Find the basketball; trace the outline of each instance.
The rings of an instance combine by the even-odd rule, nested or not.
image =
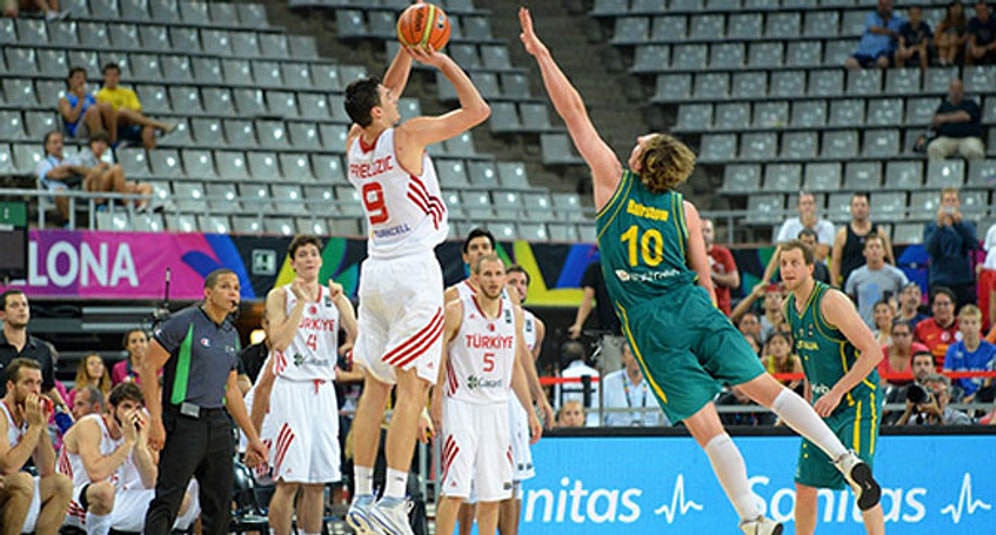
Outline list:
[[[441,50],[449,41],[451,30],[450,22],[444,11],[437,6],[427,3],[413,5],[404,10],[397,21],[397,35],[400,42],[407,46],[424,46],[429,45],[435,50]]]

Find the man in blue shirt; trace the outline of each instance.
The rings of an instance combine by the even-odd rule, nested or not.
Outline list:
[[[996,21],[990,13],[987,3],[983,1],[977,1],[974,6],[976,16],[971,18],[967,26],[968,42],[966,57],[966,64],[987,65],[996,64]]]
[[[923,240],[928,256],[928,283],[931,296],[935,293],[938,286],[950,288],[956,296],[956,307],[977,302],[974,273],[970,253],[978,247],[975,223],[964,218],[960,208],[959,192],[957,188],[950,187],[942,189],[940,206],[937,212],[935,221],[928,222],[925,227]]]
[[[986,371],[996,356],[996,347],[981,338],[981,323],[982,315],[980,309],[973,305],[965,305],[958,314],[959,328],[963,338],[948,347],[944,365],[945,371],[962,372],[977,372]],[[983,378],[961,378],[952,380],[954,384],[960,386],[963,392],[963,401],[967,403],[973,401],[976,394],[983,384]]]
[[[877,9],[866,17],[865,30],[861,38],[857,51],[845,61],[845,68],[852,70],[874,67],[885,69],[889,67],[893,54],[896,49],[899,31],[905,20],[893,13],[893,0],[878,0]]]

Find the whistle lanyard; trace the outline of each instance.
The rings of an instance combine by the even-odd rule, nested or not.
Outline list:
[[[630,380],[625,371],[622,375],[624,393],[627,405],[627,408],[633,409],[633,403],[630,397]],[[642,381],[641,384],[642,395],[641,408],[645,408],[646,404],[647,392],[646,381]],[[642,421],[643,415],[641,412],[640,418]]]

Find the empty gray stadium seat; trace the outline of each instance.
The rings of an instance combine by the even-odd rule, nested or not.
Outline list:
[[[784,12],[768,13],[766,16],[766,29],[765,36],[780,39],[790,38],[799,36],[800,30],[802,27],[801,13],[797,12],[788,11]]]
[[[725,33],[725,20],[723,14],[698,14],[692,16],[690,20],[689,38],[699,40],[719,40],[723,38]]]
[[[761,174],[760,165],[752,164],[731,164],[724,167],[724,177],[722,189],[723,193],[749,193],[759,191],[761,186]]]
[[[527,188],[530,186],[526,170],[525,165],[520,162],[498,162],[498,172],[501,183],[504,187],[523,188]]]
[[[173,201],[178,209],[183,212],[196,214],[206,212],[208,207],[206,199],[206,194],[202,183],[190,181],[175,181],[173,184]]]
[[[716,127],[720,129],[741,130],[748,128],[751,120],[751,114],[750,105],[746,103],[725,103],[716,105],[714,122]]]
[[[841,184],[841,164],[836,162],[828,162],[824,163],[807,163],[805,167],[803,189],[807,191],[835,191],[839,189]]]
[[[612,43],[617,44],[636,44],[648,41],[650,33],[650,18],[643,16],[624,16],[615,19]]]
[[[727,36],[728,39],[739,39],[750,40],[760,38],[763,32],[763,15],[760,13],[733,13],[728,17]]]
[[[845,168],[843,189],[852,190],[865,190],[876,189],[880,187],[882,182],[882,170],[880,162],[847,162]]]
[[[217,178],[217,173],[214,167],[213,157],[211,151],[199,149],[184,149],[181,154],[184,170],[187,176],[193,178],[200,180],[212,180]]]
[[[966,185],[978,187],[992,187],[996,186],[996,160],[986,159],[988,160],[974,161],[968,162],[968,171]]]
[[[753,67],[777,68],[783,65],[783,61],[784,47],[781,42],[776,41],[772,42],[750,43],[748,64]]]
[[[866,117],[866,122],[871,125],[888,126],[902,124],[903,120],[903,100],[900,96],[895,98],[873,99],[868,100],[868,107]]]
[[[936,219],[936,215],[940,205],[940,193],[937,191],[922,191],[914,191],[910,193],[909,202],[909,218],[914,219],[927,220]]]
[[[0,139],[7,141],[28,141],[29,139],[25,130],[22,115],[19,111],[11,110],[0,110]]]
[[[886,221],[893,220],[902,219],[906,210],[906,192],[886,191],[871,192],[870,202],[872,218]]]
[[[580,164],[584,162],[576,153],[572,143],[566,134],[543,133],[540,137],[541,151],[543,163],[550,165]]]
[[[821,156],[837,159],[844,160],[856,157],[858,154],[858,132],[854,130],[845,130],[841,131],[824,131],[821,148]]]
[[[719,162],[733,159],[737,153],[737,134],[708,134],[702,136],[701,147],[698,155],[700,160],[704,162]]]
[[[800,132],[787,132],[782,135],[781,150],[782,157],[794,159],[811,159],[816,157],[818,146],[818,134],[814,131],[802,131]]]
[[[729,75],[724,72],[708,72],[695,75],[695,86],[694,93],[697,98],[715,99],[717,100],[726,99],[729,94]]]
[[[806,91],[805,78],[805,71],[793,70],[785,71],[772,71],[769,86],[769,95],[776,97],[797,97],[805,95]]]
[[[281,217],[267,217],[263,219],[264,231],[267,233],[288,236],[294,235],[296,231],[296,227],[292,219]]]
[[[679,106],[676,126],[684,130],[709,130],[712,126],[713,108],[713,104],[697,103],[692,103],[688,104],[682,104]]]
[[[329,228],[326,220],[319,218],[298,217],[294,219],[298,233],[309,234],[320,236],[325,236],[329,235]]]
[[[786,64],[791,67],[814,67],[822,64],[823,47],[821,41],[792,41],[787,44],[786,60]]]
[[[186,113],[198,114],[202,112],[203,110],[200,100],[200,94],[197,88],[192,86],[187,86],[171,85],[168,90],[171,104],[175,109],[182,110]]]
[[[958,76],[958,72],[957,67],[931,67],[927,69],[924,79],[924,86],[923,88],[925,92],[934,93],[946,94],[949,85],[952,80]]]
[[[830,105],[829,124],[833,126],[856,126],[865,122],[865,101],[861,99],[851,99],[831,100]]]
[[[801,164],[792,164],[781,163],[777,164],[769,164],[765,166],[764,177],[764,191],[771,192],[796,192],[800,190],[802,183],[802,168]]]
[[[153,174],[157,177],[164,178],[181,178],[183,175],[183,171],[177,150],[158,148],[148,153],[148,156]]]
[[[674,46],[672,50],[672,62],[671,67],[675,69],[680,69],[697,70],[702,68],[707,64],[708,58],[708,46],[704,44],[680,44]]]
[[[893,161],[886,164],[885,187],[906,190],[916,190],[923,186],[923,166],[921,162],[917,161]]]
[[[468,180],[473,186],[485,187],[493,190],[499,186],[499,180],[498,171],[493,161],[468,161],[466,167]]]
[[[266,87],[272,87],[279,88],[285,86],[280,68],[280,64],[274,61],[251,61],[253,79],[257,86]]]
[[[784,217],[781,212],[785,209],[784,195],[780,194],[753,194],[748,197],[747,216],[747,222],[756,224],[769,223],[774,223],[782,220]]]
[[[753,122],[754,126],[764,128],[783,127],[789,123],[789,106],[788,101],[770,101],[768,102],[761,102],[754,105],[753,116]]]
[[[656,91],[653,100],[661,102],[669,102],[685,100],[691,95],[692,83],[692,76],[689,74],[660,74],[656,80]]]
[[[917,223],[900,223],[894,226],[892,241],[897,244],[918,244],[922,243],[924,225]]]
[[[219,173],[222,178],[232,180],[244,180],[250,177],[246,162],[245,153],[233,151],[216,151],[215,158]],[[233,193],[235,188],[232,188]]]
[[[687,20],[685,16],[681,15],[668,15],[654,17],[652,27],[651,41],[680,41],[687,36]]]
[[[898,130],[890,129],[885,130],[865,130],[864,137],[863,153],[865,156],[882,157],[890,157],[899,154],[900,150],[900,135]]]
[[[742,67],[746,64],[745,44],[741,43],[720,43],[710,46],[710,52],[709,67],[715,69],[738,69]]]
[[[230,141],[227,139],[222,119],[212,118],[194,118],[190,120],[190,127],[188,132],[193,132],[197,145],[220,148],[228,145]],[[184,144],[194,144],[192,141]],[[177,132],[174,132],[171,137]]]
[[[926,187],[938,190],[948,187],[960,188],[964,185],[965,165],[965,160],[930,160],[927,165],[927,174]]]
[[[129,179],[135,179],[148,177],[150,175],[148,163],[145,150],[141,148],[128,147],[126,148],[120,148],[116,151],[116,155],[118,162],[122,167],[125,174]]]
[[[214,115],[227,116],[231,116],[235,115],[235,109],[230,89],[224,88],[213,88],[205,87],[201,89],[201,94],[204,110],[208,113]]]
[[[737,72],[732,75],[732,86],[731,95],[735,98],[756,98],[765,96],[767,92],[767,75],[763,72]]]
[[[576,243],[579,239],[576,226],[571,223],[550,223],[547,225],[549,237],[551,241]]]
[[[631,70],[635,72],[656,72],[664,70],[669,64],[670,60],[670,46],[662,44],[645,44],[636,46],[634,62]]]
[[[469,185],[466,168],[463,160],[457,159],[448,159],[440,158],[434,160],[440,184],[448,188],[461,188]]]
[[[198,57],[193,57],[190,61],[194,79],[200,84],[213,84],[220,85],[224,83],[224,77],[221,60],[216,58]]]
[[[283,176],[275,153],[267,151],[250,151],[246,153],[249,174],[256,181],[274,184],[282,180]]]
[[[849,95],[876,95],[880,93],[882,88],[882,71],[879,69],[864,69],[860,70],[847,71],[847,90]]]
[[[211,215],[197,215],[198,228],[203,232],[217,234],[229,234],[232,230],[230,221],[228,216],[224,215],[215,214]]]
[[[778,150],[778,143],[777,134],[770,132],[749,132],[742,135],[740,141],[740,157],[751,160],[769,160],[775,158]]]
[[[791,125],[797,127],[820,127],[826,125],[827,106],[825,100],[813,100],[811,101],[793,101],[791,109]]]
[[[921,71],[917,68],[903,68],[901,69],[889,69],[886,73],[885,91],[889,93],[914,95],[920,92]]]
[[[516,132],[522,130],[522,125],[518,113],[516,104],[513,102],[493,102],[490,104],[491,110],[491,114],[489,118],[489,124],[492,131],[498,133]]]
[[[813,10],[804,12],[803,35],[811,37],[836,37],[838,33],[839,19],[839,12],[830,10],[822,11]]]
[[[850,211],[850,201],[853,194],[849,192],[832,192],[828,194],[826,211],[825,213],[827,218],[836,223],[842,223],[849,222],[851,218]]]

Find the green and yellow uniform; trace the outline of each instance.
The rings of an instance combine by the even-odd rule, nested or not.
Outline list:
[[[817,281],[800,314],[793,294],[786,301],[785,317],[792,330],[796,352],[802,360],[805,375],[808,381],[813,404],[828,391],[852,368],[860,353],[839,329],[827,323],[820,310],[822,300],[831,287]],[[853,449],[864,462],[872,466],[881,418],[883,397],[878,393],[879,375],[874,369],[870,374],[842,398],[841,403],[825,421],[847,448]],[[820,448],[803,438],[795,478],[796,483],[818,488],[843,489],[846,483],[844,478]]]
[[[626,169],[613,196],[597,215],[597,236],[605,282],[626,338],[662,408],[672,422],[678,422],[694,414],[715,397],[723,384],[736,385],[750,381],[764,372],[759,360],[743,336],[713,304],[704,288],[696,283],[697,274],[687,266],[687,229],[682,195],[676,192],[652,193],[640,182],[640,176]]]

